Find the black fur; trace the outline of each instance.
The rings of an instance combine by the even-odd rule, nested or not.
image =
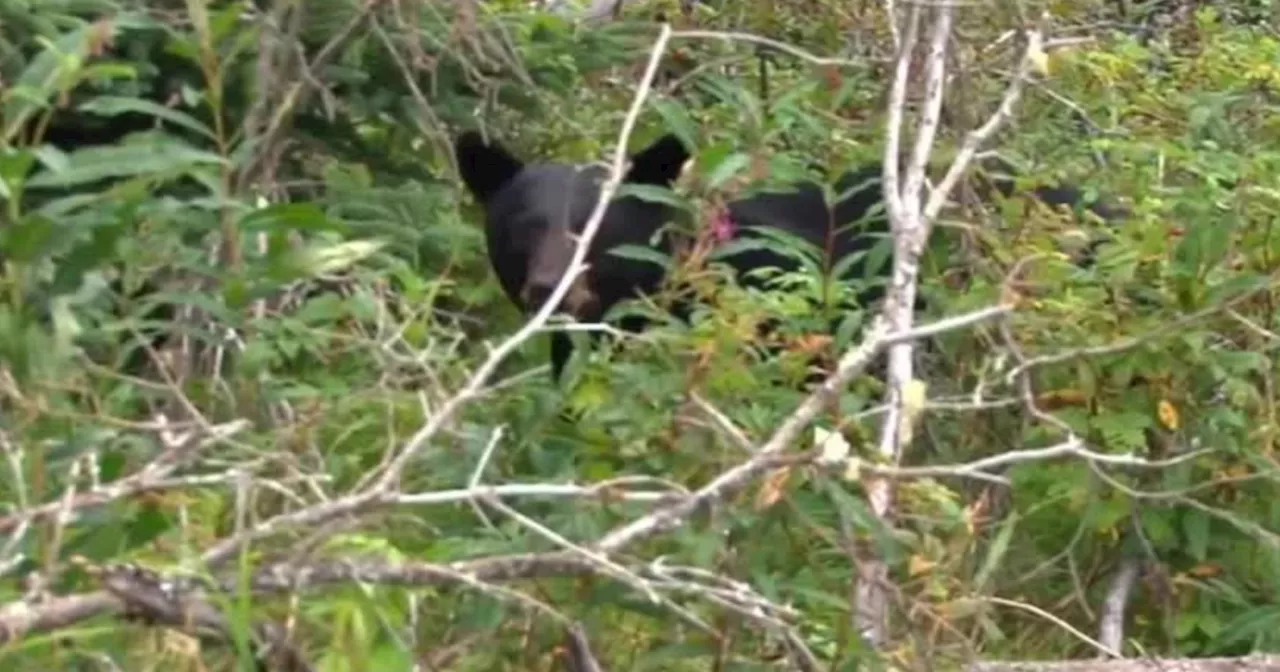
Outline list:
[[[537,309],[560,278],[572,254],[572,242],[565,232],[580,232],[595,204],[604,170],[551,163],[525,165],[499,146],[484,143],[476,133],[460,136],[455,146],[464,183],[485,208],[490,261],[508,298],[529,313]],[[843,175],[834,186],[838,198],[833,206],[827,203],[821,187],[813,182],[794,185],[794,190],[761,192],[731,202],[726,206],[736,238],[759,236],[760,227],[773,227],[800,238],[824,251],[826,269],[843,268],[838,282],[885,272],[866,268],[867,258],[851,264],[839,264],[850,255],[868,250],[890,231],[884,208],[880,163],[869,163]],[[657,290],[664,279],[662,269],[654,264],[607,254],[608,249],[624,244],[648,245],[656,238],[658,248],[670,255],[674,241],[668,232],[658,233],[676,214],[672,207],[629,196],[615,199],[608,208],[587,259],[592,266],[585,283],[597,300],[585,309],[570,310],[582,321],[597,321],[613,305],[628,298]],[[627,182],[667,186],[675,180],[690,153],[670,134],[633,157]],[[799,262],[769,246],[752,246],[721,258],[747,286],[761,282],[747,272],[766,267],[795,271]],[[1058,186],[1035,189],[1035,196],[1049,205],[1079,205],[1084,196],[1075,188]],[[552,336],[552,375],[557,381],[572,351],[567,335]],[[1122,216],[1122,212],[1106,204],[1092,204],[1087,207],[1106,221]],[[874,286],[858,294],[858,303],[867,306],[882,297],[883,289]],[[1006,177],[994,177],[994,187],[1007,196],[1013,192],[1013,181]],[[633,319],[622,324],[623,329],[642,330],[643,323]],[[677,317],[686,312],[676,305]]]
[[[528,313],[537,310],[557,285],[573,254],[574,237],[581,232],[596,204],[606,170],[596,166],[582,167],[563,164],[524,164],[498,145],[485,143],[477,133],[466,133],[457,139],[455,149],[463,180],[472,195],[483,205],[486,215],[486,233],[489,259],[508,298]],[[622,300],[655,291],[663,280],[663,270],[652,263],[609,255],[609,250],[624,244],[645,245],[675,214],[672,207],[628,195],[616,198],[608,205],[585,261],[591,265],[581,287],[595,299],[572,312],[582,321],[598,321],[606,310]],[[626,183],[661,186],[673,183],[690,154],[675,137],[667,134],[631,158]],[[572,352],[569,336],[556,332],[552,337],[552,374],[557,380]],[[631,320],[622,327],[640,329],[640,325]]]

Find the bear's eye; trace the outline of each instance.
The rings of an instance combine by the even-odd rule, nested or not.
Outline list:
[[[544,218],[534,215],[526,215],[515,218],[514,225],[509,228],[512,233],[512,237],[523,247],[529,247],[547,235],[550,228]]]

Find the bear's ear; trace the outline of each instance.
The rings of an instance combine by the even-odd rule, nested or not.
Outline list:
[[[486,144],[478,132],[470,131],[458,137],[455,143],[455,154],[463,182],[473,195],[481,202],[485,202],[523,169],[523,163],[508,152],[498,143]]]
[[[678,178],[690,154],[681,141],[673,134],[666,134],[644,149],[632,156],[630,169],[626,178],[626,182],[662,186],[669,185]]]

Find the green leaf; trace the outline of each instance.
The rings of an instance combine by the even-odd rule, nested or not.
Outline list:
[[[1192,612],[1185,612],[1175,616],[1175,621],[1174,634],[1179,639],[1186,639],[1191,633],[1195,631],[1198,624],[1200,614]]]
[[[864,262],[868,257],[870,250],[862,250],[841,258],[831,269],[831,276],[837,278],[844,277],[854,265]],[[864,264],[864,275],[873,275],[878,269],[870,264]],[[882,256],[881,263],[883,260],[883,254]]]
[[[110,178],[121,178],[148,175],[172,175],[204,166],[223,164],[224,160],[216,154],[196,149],[173,137],[157,133],[147,133],[124,145],[87,147],[69,154],[67,164],[61,171],[50,168],[33,176],[28,182],[29,187],[63,188],[91,183]]]
[[[992,575],[999,566],[1002,559],[1009,548],[1013,533],[1017,526],[1018,516],[1014,510],[1002,524],[999,532],[988,551],[981,567],[974,579],[974,593],[981,593]]]
[[[864,500],[854,497],[839,484],[831,484],[823,489],[831,498],[841,516],[850,521],[857,530],[869,532],[873,540],[876,551],[890,564],[901,563],[904,551],[903,545],[882,522],[870,512]]]
[[[1170,521],[1171,511],[1166,509],[1148,509],[1143,510],[1140,518],[1144,532],[1152,544],[1158,548],[1168,548],[1176,542],[1176,537],[1173,526]]]
[[[750,158],[746,153],[736,152],[724,157],[721,161],[707,167],[708,176],[706,182],[708,189],[717,189],[749,165]]]
[[[1234,217],[1227,215],[1209,216],[1193,222],[1187,228],[1186,233],[1175,250],[1175,257],[1178,261],[1184,274],[1194,277],[1199,277],[1222,262],[1228,253],[1237,224]]]
[[[75,246],[64,256],[58,262],[52,287],[54,292],[69,292],[79,288],[86,273],[92,269],[99,267],[108,260],[114,258],[117,242],[125,233],[128,221],[122,217],[115,222],[108,225],[95,227],[88,240]]]
[[[279,203],[247,212],[239,221],[239,229],[246,234],[259,232],[276,233],[287,233],[292,231],[331,232],[346,233],[350,230],[345,222],[328,217],[321,208],[312,203]]]
[[[717,245],[707,257],[710,261],[725,259],[741,253],[757,250],[769,250],[774,248],[770,242],[760,237],[751,236],[749,237],[739,237],[721,245]]]
[[[668,127],[688,148],[697,148],[698,134],[694,121],[689,115],[685,107],[665,98],[652,98],[651,102]]]
[[[1276,641],[1274,633],[1280,630],[1280,606],[1265,604],[1243,611],[1221,628],[1220,638],[1214,642],[1219,647],[1229,647],[1248,640],[1260,637],[1273,646]],[[1199,622],[1198,613],[1192,621],[1190,613],[1179,617],[1177,630],[1179,637],[1185,637]],[[1184,627],[1182,621],[1185,617],[1193,622]]]
[[[646,246],[630,244],[623,244],[610,249],[609,253],[614,256],[641,261],[649,261],[658,264],[664,269],[669,268],[672,261],[670,257],[659,250]]]
[[[10,148],[6,148],[0,154],[0,197],[10,201],[20,199],[26,175],[37,158],[36,154],[31,151]]]
[[[653,185],[630,183],[623,183],[616,192],[617,197],[633,196],[642,200],[667,205],[685,211],[691,211],[692,207],[687,201],[681,198],[670,189]]]
[[[267,277],[281,281],[286,281],[344,270],[373,255],[385,245],[383,241],[363,240],[352,240],[330,245],[318,244],[297,248],[291,248],[270,260],[267,266]]]
[[[1186,539],[1186,550],[1196,561],[1201,562],[1206,560],[1210,537],[1210,518],[1202,512],[1195,510],[1188,510],[1183,513],[1182,520],[1183,533]]]
[[[144,99],[114,96],[100,96],[80,105],[80,110],[108,117],[112,117],[125,113],[139,113],[148,114],[199,133],[212,140],[216,139],[215,133],[197,119],[183,112]]]
[[[1094,531],[1108,533],[1114,530],[1120,522],[1129,516],[1131,509],[1131,503],[1122,496],[1115,496],[1102,500],[1093,500],[1088,508]]]
[[[1218,616],[1211,612],[1205,612],[1201,614],[1198,625],[1199,630],[1211,638],[1217,637],[1221,632],[1223,628],[1223,624]]]
[[[59,228],[56,221],[38,214],[29,214],[14,224],[0,228],[0,252],[3,252],[3,256],[14,260],[29,263],[42,258],[54,250],[58,241]]]
[[[7,142],[11,142],[34,114],[48,107],[55,94],[62,88],[62,84],[79,70],[80,66],[87,55],[88,37],[96,28],[92,24],[83,23],[74,29],[59,36],[53,42],[37,38],[45,47],[28,65],[4,93],[3,116],[7,123],[4,129],[4,137]]]

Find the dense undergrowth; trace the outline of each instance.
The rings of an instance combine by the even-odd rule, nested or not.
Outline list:
[[[506,504],[427,496],[483,483],[593,483],[626,477],[695,489],[748,455],[702,408],[718,407],[751,443],[765,439],[803,397],[794,385],[827,319],[798,298],[822,290],[798,279],[792,293],[748,293],[707,268],[693,269],[707,304],[689,325],[668,321],[614,350],[576,357],[560,389],[545,374],[545,336],[534,337],[500,366],[492,384],[402,466],[396,497],[227,550],[225,539],[362,490],[462,386],[495,345],[523,323],[491,277],[478,210],[457,184],[448,143],[459,130],[481,126],[525,156],[593,161],[611,150],[663,12],[682,27],[761,34],[843,62],[819,64],[738,41],[677,37],[630,146],[671,130],[691,141],[697,157],[674,194],[695,217],[746,188],[880,160],[892,42],[880,3],[702,3],[686,16],[672,3],[643,3],[590,27],[519,2],[10,2],[0,9],[0,260],[0,604],[89,593],[112,562],[239,583],[273,563],[449,563],[591,543],[653,503],[591,497],[504,500]],[[993,147],[1032,181],[1068,180],[1126,203],[1133,215],[1110,232],[1013,200],[951,212],[938,225],[926,258],[927,317],[957,314],[996,302],[1022,259],[1009,338],[990,325],[936,338],[920,357],[930,402],[906,465],[948,465],[1056,442],[1067,426],[1098,452],[1168,461],[1162,468],[1122,469],[1078,459],[1025,462],[1002,470],[1008,484],[954,477],[904,479],[891,528],[871,517],[857,484],[807,466],[784,469],[685,525],[614,556],[609,571],[545,574],[515,582],[346,580],[298,593],[231,591],[222,603],[232,642],[188,639],[109,615],[0,638],[0,664],[13,669],[225,669],[251,655],[247,625],[276,620],[319,669],[554,669],[568,620],[582,622],[601,661],[626,670],[765,669],[786,650],[776,632],[755,622],[707,576],[744,581],[763,601],[795,610],[781,617],[831,670],[871,658],[851,628],[852,546],[869,543],[891,564],[894,638],[885,655],[900,665],[952,667],[967,657],[1071,658],[1096,654],[1061,622],[1094,633],[1108,584],[1127,561],[1143,567],[1127,612],[1129,654],[1231,655],[1276,648],[1280,573],[1275,461],[1280,187],[1280,42],[1261,3],[1223,10],[1210,3],[1169,20],[1116,13],[1110,2],[1041,3],[1053,13],[1046,67]],[[1016,64],[1017,4],[960,13],[940,156],[947,156],[995,107]],[[866,376],[826,415],[860,452],[875,439],[882,386]],[[754,325],[781,315],[792,353],[770,360],[756,346]],[[1034,403],[1040,418],[1005,376],[1020,357],[1036,360]],[[828,352],[854,343],[866,315],[847,315]],[[1073,264],[1068,251],[1103,237],[1090,265]],[[666,599],[654,602],[618,569],[643,575]],[[1052,356],[1115,343],[1126,347],[1080,356]]]

